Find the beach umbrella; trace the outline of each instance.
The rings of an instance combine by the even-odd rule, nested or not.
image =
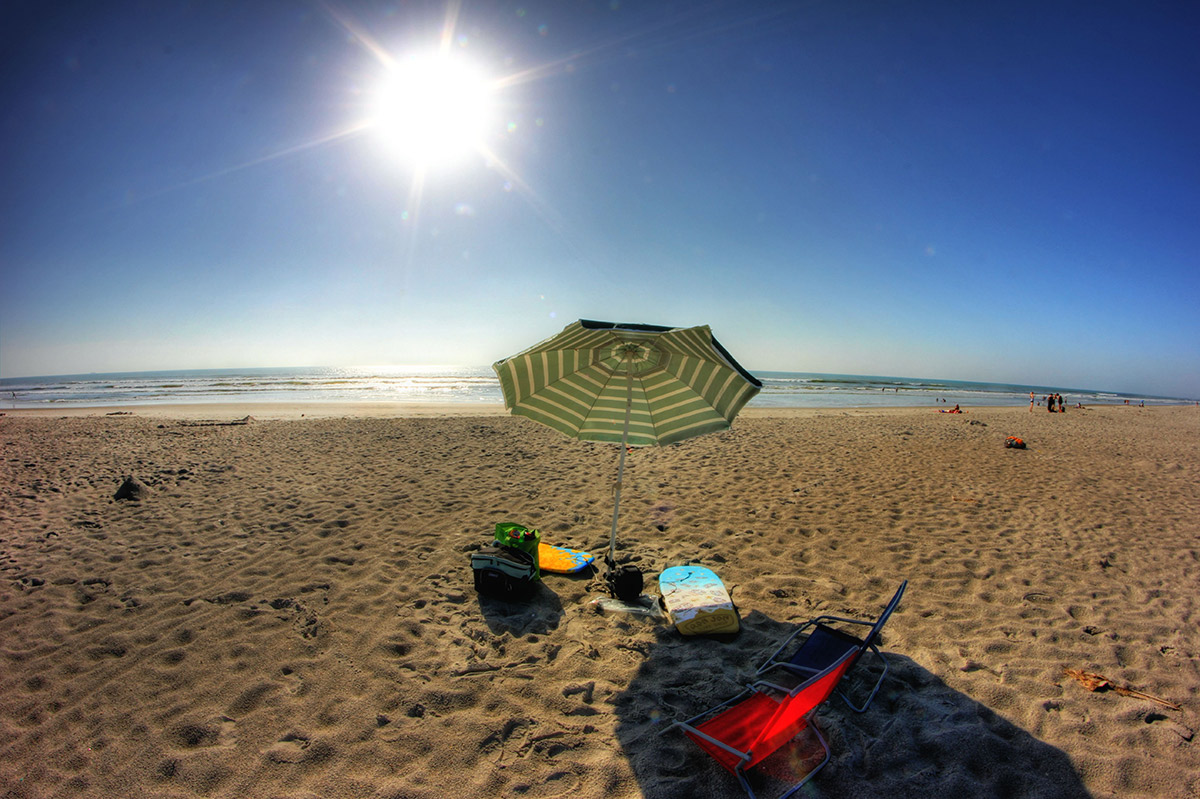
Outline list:
[[[582,320],[569,324],[560,333],[493,365],[501,384],[506,406],[512,414],[532,419],[579,440],[620,443],[620,451],[608,561],[610,569],[615,566],[615,548],[625,456],[629,446],[665,445],[729,427],[734,417],[761,388],[761,383],[743,368],[714,337],[708,326],[678,328],[641,324],[623,324]]]

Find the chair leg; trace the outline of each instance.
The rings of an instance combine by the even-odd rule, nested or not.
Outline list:
[[[751,799],[758,799],[752,788],[748,780],[746,775],[742,769],[739,767],[734,771],[741,785]]]
[[[813,731],[821,745],[825,753],[823,760],[797,783],[780,796],[779,799],[786,799],[794,794],[798,791],[810,780],[827,764],[831,758],[831,751],[827,743],[815,723],[810,720],[808,727]]]
[[[888,664],[886,659],[873,644],[871,648],[882,663],[883,667],[881,674],[864,702],[860,706],[856,706],[843,691],[837,692],[847,706],[856,713],[862,713],[867,710],[880,689],[888,672]]]
[[[785,799],[793,795],[817,774],[831,759],[831,750],[816,724],[810,720],[806,728],[812,730],[825,753],[821,762],[807,773],[800,781],[790,787],[776,799]],[[751,799],[758,799],[752,787],[744,770],[739,765],[735,770],[735,774],[741,785]]]

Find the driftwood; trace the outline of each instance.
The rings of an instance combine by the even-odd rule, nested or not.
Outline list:
[[[247,416],[243,418],[229,421],[205,420],[189,421],[182,421],[178,424],[187,427],[231,426],[237,426],[246,425],[255,420],[253,416]]]
[[[1131,688],[1114,683],[1107,678],[1101,675],[1068,668],[1064,668],[1064,674],[1075,679],[1090,691],[1095,692],[1099,691],[1112,690],[1120,695],[1144,699],[1151,701],[1173,710],[1181,711],[1183,707],[1174,703]]]
[[[494,664],[478,662],[468,665],[451,673],[456,677],[461,677],[499,671],[509,672],[508,676],[531,679],[531,676],[513,672],[510,670],[537,666],[535,663],[519,662],[504,664]]]

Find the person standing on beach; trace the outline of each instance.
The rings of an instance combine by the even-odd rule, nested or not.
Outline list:
[[[1034,409],[1035,401],[1035,397],[1034,392],[1031,391],[1030,393],[1029,412],[1032,413]]]

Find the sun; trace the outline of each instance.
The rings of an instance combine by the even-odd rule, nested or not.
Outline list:
[[[378,92],[371,126],[388,152],[403,162],[422,171],[450,167],[460,163],[473,154],[485,152],[487,136],[494,122],[495,109],[493,83],[482,71],[464,59],[443,53],[409,57],[394,63]]]

